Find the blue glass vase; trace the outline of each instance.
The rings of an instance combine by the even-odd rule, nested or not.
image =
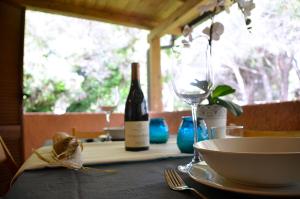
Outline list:
[[[181,152],[184,153],[193,153],[194,151],[193,149],[194,139],[193,124],[192,117],[190,116],[183,116],[182,119],[180,126],[178,130],[177,139],[177,145]],[[198,141],[206,140],[208,139],[208,135],[206,126],[203,119],[198,118]]]
[[[150,121],[150,143],[166,143],[168,139],[169,135],[169,132],[168,127],[164,118],[151,118]]]

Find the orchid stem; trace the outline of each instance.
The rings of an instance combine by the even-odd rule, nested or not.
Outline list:
[[[211,25],[209,35],[209,41],[210,51],[210,55],[212,55],[212,39],[214,24],[213,26],[214,22],[214,18],[215,14],[214,13],[216,12],[217,8],[217,6],[216,6],[211,14]]]

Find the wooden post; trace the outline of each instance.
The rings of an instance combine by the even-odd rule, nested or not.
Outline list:
[[[22,113],[23,115],[22,105],[23,95],[22,91],[23,79],[23,50],[24,40],[25,8],[21,7],[10,2],[0,1],[0,54],[0,135],[6,143],[15,160],[20,164],[23,162],[23,141],[22,124],[23,120]],[[3,170],[1,170],[0,175],[2,177]],[[5,182],[1,179],[0,182]]]
[[[162,97],[162,88],[161,69],[160,62],[161,58],[160,53],[160,37],[156,37],[151,40],[150,41],[150,65],[148,71],[148,75],[149,83],[148,87],[149,93],[149,98],[148,96],[149,102],[149,109],[150,111],[159,112],[163,110]]]

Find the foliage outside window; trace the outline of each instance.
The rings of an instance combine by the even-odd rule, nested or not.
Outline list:
[[[300,100],[300,14],[300,2],[295,0],[289,1],[282,1],[255,1],[256,8],[252,10],[251,15],[251,34],[247,29],[244,19],[236,4],[230,8],[230,14],[223,12],[215,16],[214,21],[221,22],[224,26],[224,32],[218,41],[213,41],[212,55],[213,59],[212,67],[214,68],[215,78],[215,85],[222,84],[228,84],[237,90],[233,100],[241,105],[283,101],[294,100]],[[204,28],[210,26],[210,19],[194,28],[193,34],[202,33]],[[163,59],[168,61],[168,52],[163,53]],[[165,73],[167,78],[168,75],[167,68]],[[167,102],[170,104],[170,98],[168,98]],[[168,86],[164,85],[165,90]],[[170,81],[168,85],[170,88]],[[182,38],[177,39],[182,40]]]
[[[133,62],[139,62],[141,65],[141,83],[145,94],[147,94],[146,80],[146,51],[148,47],[146,40],[147,32],[141,30],[86,20],[30,11],[26,11],[26,17],[24,70],[24,112],[52,112],[56,113],[75,112],[99,112],[100,99],[109,99],[109,94],[114,87],[118,86],[120,93],[120,104],[117,111],[123,112],[125,102],[129,89],[131,69],[129,65]]]
[[[99,112],[99,99],[106,97],[115,84],[119,86],[121,102],[117,110],[122,113],[129,88],[130,78],[130,63],[134,61],[140,62],[142,67],[141,81],[143,91],[147,96],[146,59],[148,46],[147,39],[148,32],[140,30],[91,21],[36,12],[26,11],[24,72],[24,112],[52,112],[56,113],[75,112]],[[243,16],[235,3],[230,9],[230,14],[222,12],[214,17],[214,22],[221,22],[224,26],[224,32],[218,41],[213,41],[212,56],[215,78],[215,84],[227,84],[235,88],[236,92],[230,99],[241,105],[283,101],[300,99],[300,2],[296,0],[262,1],[254,0],[255,6],[251,13],[251,35],[247,29]],[[164,110],[169,111],[189,109],[185,104],[176,98],[171,85],[168,69],[172,64],[168,57],[169,50],[162,50],[162,56],[163,100]],[[210,25],[210,19],[194,28],[194,33],[201,32]],[[168,44],[169,38],[162,38],[162,45]]]

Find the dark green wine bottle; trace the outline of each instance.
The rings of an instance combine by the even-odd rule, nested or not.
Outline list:
[[[131,63],[131,84],[129,93],[126,101],[125,110],[125,149],[129,151],[140,151],[149,149],[149,119],[146,102],[145,98],[140,85],[139,76],[140,67],[138,63]]]

